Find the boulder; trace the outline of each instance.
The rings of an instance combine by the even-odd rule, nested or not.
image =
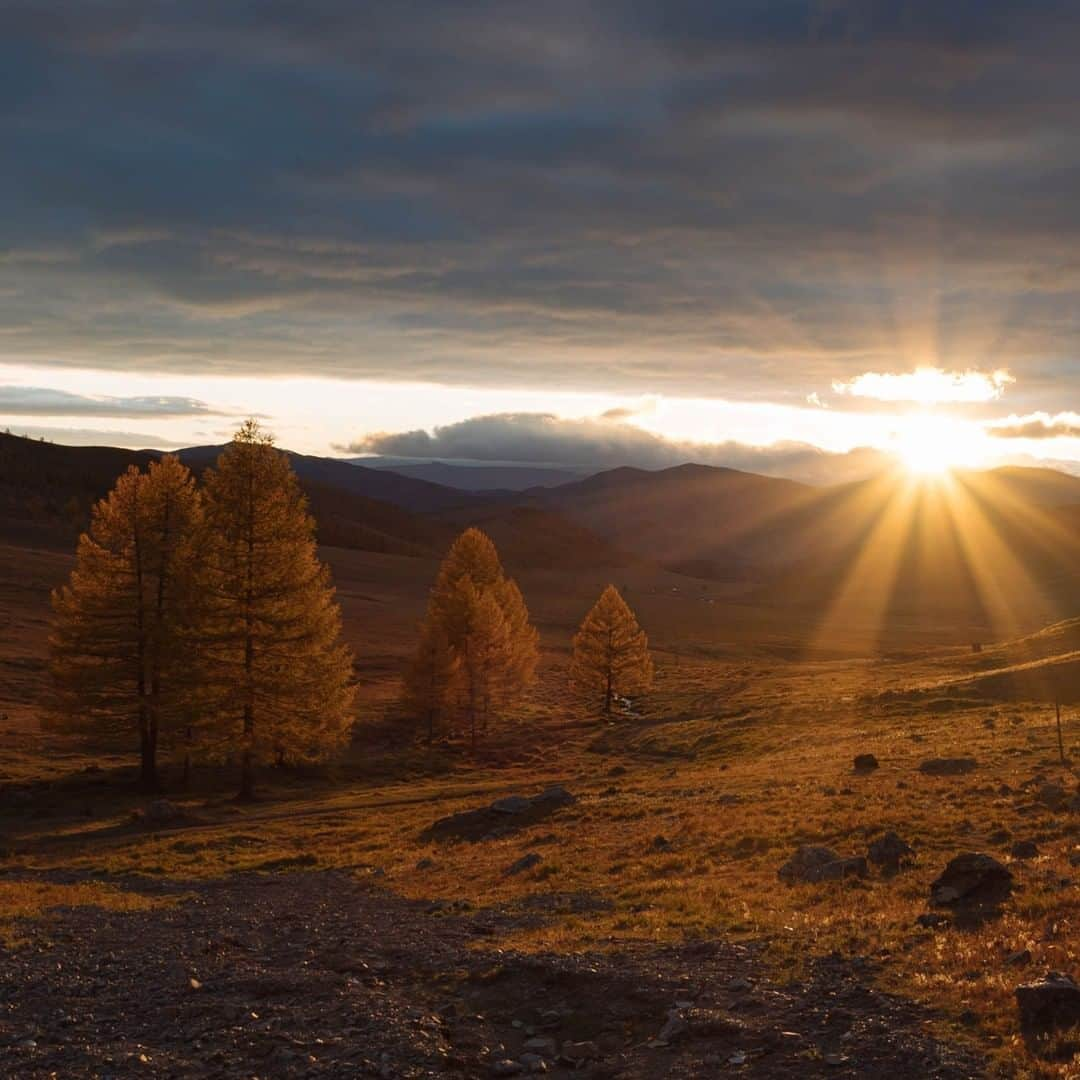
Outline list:
[[[864,877],[868,874],[867,862],[864,857],[845,857],[826,847],[811,845],[801,845],[790,860],[778,869],[778,878],[790,884],[804,882],[810,883],[831,880],[837,880],[848,877]]]
[[[580,1042],[566,1041],[562,1044],[562,1057],[573,1062],[597,1060],[600,1056],[600,1052],[596,1042],[589,1040]]]
[[[931,884],[930,901],[933,907],[968,908],[995,908],[1011,896],[1013,875],[1003,864],[991,856],[980,853],[964,853],[952,859],[938,878]]]
[[[1012,846],[1010,850],[1011,858],[1022,860],[1038,857],[1039,849],[1035,841],[1029,839],[1016,841]]]
[[[555,785],[534,796],[511,795],[497,800],[485,807],[459,812],[437,820],[421,833],[421,842],[461,839],[476,841],[504,836],[532,825],[560,809],[576,802],[576,797],[560,785]]]
[[[542,862],[542,857],[537,853],[533,852],[529,852],[509,866],[505,872],[507,876],[512,876],[528,870],[538,865]]]
[[[1064,809],[1068,800],[1066,790],[1062,785],[1052,782],[1048,782],[1041,785],[1036,796],[1037,802],[1052,810],[1059,810]]]
[[[1069,975],[1058,972],[1049,972],[1042,980],[1018,986],[1015,991],[1021,1030],[1029,1034],[1043,1033],[1080,1024],[1080,985]]]
[[[974,758],[966,757],[955,757],[953,758],[936,758],[923,761],[919,766],[919,771],[929,776],[951,776],[967,774],[977,769],[977,762]]]
[[[915,853],[913,848],[893,831],[890,831],[871,843],[868,850],[868,860],[885,871],[894,872],[900,870],[901,866],[912,861]]]
[[[855,756],[853,764],[854,771],[858,773],[867,773],[875,770],[879,768],[879,762],[875,755],[871,753],[864,753]]]

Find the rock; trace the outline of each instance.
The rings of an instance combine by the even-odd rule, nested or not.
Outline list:
[[[988,842],[996,846],[1002,846],[1010,840],[1012,835],[1008,829],[1000,828],[990,834],[987,838]]]
[[[1008,966],[1025,966],[1030,963],[1032,959],[1032,955],[1029,949],[1025,948],[1016,951],[1005,957],[1005,964]]]
[[[868,850],[869,861],[885,870],[892,872],[898,871],[902,865],[910,862],[914,855],[914,849],[893,831],[890,831],[871,843]]]
[[[519,1060],[521,1065],[530,1073],[543,1073],[547,1071],[547,1065],[545,1059],[541,1055],[533,1053],[521,1053]]]
[[[670,1043],[686,1035],[689,1029],[687,1024],[680,1010],[674,1009],[669,1012],[668,1018],[657,1038],[662,1042]]]
[[[557,1048],[555,1040],[548,1036],[537,1036],[532,1038],[527,1039],[523,1045],[524,1051],[542,1055],[548,1058],[555,1058],[557,1054]]]
[[[1042,980],[1018,986],[1015,991],[1020,1021],[1021,1030],[1030,1034],[1047,1032],[1060,1028],[1069,1027],[1080,1023],[1080,985],[1069,975],[1058,972],[1049,972]]]
[[[596,1043],[592,1041],[577,1042],[567,1041],[562,1044],[562,1056],[572,1061],[591,1061],[600,1057],[600,1051]]]
[[[1011,895],[1013,875],[1004,865],[991,856],[979,853],[964,853],[952,859],[938,878],[931,884],[930,897],[932,906],[960,908],[995,908]]]
[[[532,797],[513,795],[502,798],[485,807],[456,813],[437,820],[420,835],[421,842],[459,838],[477,841],[497,838],[534,824],[559,809],[575,802],[577,798],[560,785],[555,785]]]
[[[1014,842],[1010,850],[1010,854],[1012,858],[1021,860],[1033,858],[1037,857],[1039,853],[1038,845],[1032,840],[1022,840]]]
[[[865,773],[873,771],[879,768],[879,762],[875,755],[871,753],[864,753],[855,756],[853,764],[854,771],[858,773]]]
[[[671,841],[662,835],[658,835],[654,837],[651,845],[654,851],[670,851],[672,846]]]
[[[183,818],[184,814],[180,807],[164,798],[151,801],[145,810],[144,817],[147,822],[160,824],[173,822]]]
[[[948,915],[939,912],[921,913],[915,920],[918,926],[928,929],[941,929],[951,925],[952,921]]]
[[[1062,785],[1052,782],[1048,782],[1041,785],[1036,796],[1036,801],[1051,810],[1060,810],[1064,808],[1067,801],[1067,793]]]
[[[524,1066],[519,1062],[508,1059],[502,1059],[493,1063],[491,1070],[492,1075],[498,1077],[507,1077],[520,1075],[524,1070]]]
[[[860,856],[854,857],[844,857],[826,847],[811,845],[803,845],[798,848],[793,857],[778,870],[778,877],[787,883],[808,882],[818,882],[828,880],[838,880],[849,876],[865,877],[868,871],[866,859]]]
[[[973,771],[978,767],[975,758],[965,757],[957,757],[955,758],[939,758],[924,760],[919,766],[919,771],[927,775],[936,776],[950,776],[967,774]]]
[[[434,860],[429,857],[424,857],[417,861],[415,868],[418,870],[425,870],[432,869],[435,865]]]
[[[531,869],[542,862],[542,857],[537,853],[533,852],[529,852],[509,866],[505,872],[507,876],[515,875]]]

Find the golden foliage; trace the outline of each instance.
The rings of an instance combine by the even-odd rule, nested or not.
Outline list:
[[[574,639],[570,673],[571,685],[584,700],[600,703],[605,715],[610,715],[614,697],[644,693],[652,686],[653,668],[646,636],[628,605],[614,585],[608,585],[583,621]]]
[[[352,654],[341,638],[341,617],[327,569],[317,558],[314,524],[290,462],[252,420],[247,422],[205,477],[205,516],[198,538],[198,640],[204,704],[197,739],[202,751],[213,758],[240,757],[242,797],[252,796],[255,764],[322,760],[346,743],[352,730],[355,692]]]
[[[67,584],[53,592],[54,623],[50,641],[54,723],[58,728],[83,732],[106,742],[138,736],[143,784],[149,791],[157,788],[157,754],[160,739],[170,737],[190,703],[189,652],[180,629],[192,565],[191,534],[200,517],[200,499],[189,470],[169,455],[142,472],[133,465],[118,480],[111,493],[94,507],[90,529],[79,538],[75,567]]]
[[[469,528],[457,538],[440,567],[421,629],[421,640],[406,680],[406,702],[428,721],[429,737],[440,720],[460,721],[468,730],[475,746],[478,730],[486,730],[489,722],[511,704],[533,680],[538,658],[538,635],[530,620],[522,594],[514,581],[506,577],[493,542],[479,529]]]

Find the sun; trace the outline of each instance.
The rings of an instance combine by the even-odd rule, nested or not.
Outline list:
[[[920,411],[900,418],[895,431],[893,449],[906,470],[912,474],[925,477],[942,476],[954,468],[977,467],[986,463],[986,449],[980,444],[985,437],[978,427],[946,417]]]

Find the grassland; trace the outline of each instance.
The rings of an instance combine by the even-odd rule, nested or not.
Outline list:
[[[174,796],[188,815],[181,824],[149,828],[130,817],[144,802],[123,785],[129,766],[120,758],[101,759],[34,726],[45,620],[43,586],[66,566],[63,557],[37,553],[14,581],[3,581],[6,717],[0,760],[5,786],[0,815],[7,850],[0,918],[8,934],[48,934],[56,916],[34,924],[58,905],[167,902],[124,887],[134,876],[183,892],[184,883],[236,874],[336,867],[446,910],[494,909],[504,913],[495,945],[526,951],[616,950],[636,944],[718,939],[760,943],[777,979],[799,978],[815,957],[836,954],[870,960],[882,987],[932,1007],[936,1034],[976,1047],[1000,1076],[1080,1076],[1080,1057],[1067,1036],[1041,1046],[1026,1046],[1018,1034],[1012,988],[1034,973],[1080,967],[1079,815],[1048,810],[1034,796],[1047,780],[1075,791],[1078,777],[1058,762],[1052,709],[1044,702],[985,697],[952,685],[996,661],[992,650],[975,658],[965,644],[971,628],[896,624],[884,644],[875,627],[845,626],[843,636],[821,641],[811,620],[802,625],[738,592],[655,572],[620,570],[628,596],[656,645],[657,687],[649,699],[609,724],[583,716],[564,693],[568,633],[605,580],[537,572],[521,580],[545,643],[540,683],[530,701],[473,757],[451,741],[429,750],[407,737],[394,705],[397,678],[432,568],[415,560],[331,552],[363,686],[361,724],[348,758],[330,770],[268,775],[265,801],[245,808],[230,801],[227,775],[202,771],[192,791]],[[953,854],[982,849],[1010,863],[1018,886],[1002,917],[974,930],[918,928],[931,881]],[[889,828],[916,847],[916,864],[898,876],[781,887],[775,872],[799,843],[820,843],[854,855]],[[564,784],[579,800],[546,820],[479,842],[432,842],[423,832],[438,817],[555,783]],[[924,758],[974,756],[979,766],[969,775],[935,778],[917,771]],[[1066,710],[1067,751],[1080,759],[1080,720]],[[26,884],[61,873],[78,875],[76,891]],[[851,760],[865,751],[877,755],[881,768],[857,776]],[[1023,645],[1001,655],[1001,662],[1030,662],[1041,645]],[[1011,844],[1034,839],[1038,857],[1010,861]],[[541,857],[531,870],[508,876],[507,868],[528,851]]]

